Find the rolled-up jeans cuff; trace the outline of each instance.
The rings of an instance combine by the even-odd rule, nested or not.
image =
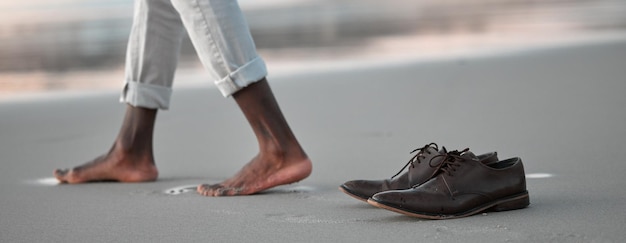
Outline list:
[[[120,98],[120,102],[128,104],[135,107],[140,107],[152,109],[160,109],[165,110],[169,109],[170,98],[172,93],[172,89],[167,87],[162,86],[136,82],[137,81],[126,81]]]
[[[267,76],[267,71],[265,63],[263,59],[257,56],[256,58],[245,64],[225,77],[215,82],[215,84],[218,88],[224,97],[228,97],[247,86],[260,80]]]

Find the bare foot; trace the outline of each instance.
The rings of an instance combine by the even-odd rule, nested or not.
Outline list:
[[[154,162],[152,143],[154,124],[156,117],[157,110],[129,106],[128,104],[123,124],[113,146],[108,153],[80,166],[71,169],[55,170],[54,175],[60,182],[73,184],[96,181],[142,182],[156,180],[158,172]]]
[[[87,163],[72,169],[58,169],[54,171],[54,175],[60,182],[73,184],[98,181],[138,182],[155,181],[158,175],[158,170],[151,159],[144,159],[116,154],[113,152],[106,155],[101,156]]]
[[[294,183],[299,181],[309,176],[312,170],[312,162],[307,158],[279,163],[257,156],[240,170],[237,174],[221,183],[212,185],[204,184],[197,186],[197,192],[205,196],[224,196],[247,195],[253,194],[276,186]]]
[[[212,185],[205,184],[197,186],[197,191],[204,196],[222,196],[249,195],[277,186],[297,182],[309,176],[312,170],[312,164],[299,144],[282,113],[267,81],[264,77],[263,79],[244,88],[233,95],[235,100],[248,121],[258,141],[259,147],[259,154],[255,157],[236,174],[232,177],[218,184]]]

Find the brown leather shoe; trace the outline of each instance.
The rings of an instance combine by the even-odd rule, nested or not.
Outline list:
[[[440,151],[436,143],[432,143],[412,151],[411,153],[417,152],[398,173],[389,179],[379,180],[354,180],[346,182],[339,187],[341,191],[359,200],[365,201],[375,194],[379,192],[390,190],[408,189],[413,186],[421,184],[433,177],[443,163],[447,153],[444,146]],[[477,156],[484,163],[493,163],[498,161],[497,152],[492,152]],[[408,167],[408,171],[401,175],[400,174]]]
[[[434,219],[446,219],[463,217],[473,215],[489,209],[496,211],[501,211],[525,208],[529,205],[529,197],[526,187],[524,170],[521,158],[512,158],[487,165],[480,162],[477,157],[466,149],[460,152],[454,151],[447,154],[446,159],[439,172],[435,177],[424,183],[412,189],[387,191],[375,194],[367,201],[372,205],[407,215],[421,218]]]

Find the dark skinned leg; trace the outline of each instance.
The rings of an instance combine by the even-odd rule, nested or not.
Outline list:
[[[257,155],[237,173],[232,177],[218,184],[211,185],[205,184],[198,186],[197,191],[201,194],[207,196],[222,196],[245,195],[253,194],[277,186],[297,182],[309,176],[312,170],[312,164],[298,142],[288,125],[275,99],[267,81],[263,79],[237,92],[233,96],[251,126],[258,141],[259,151]]]
[[[123,123],[117,138],[109,152],[73,169],[55,170],[54,175],[61,183],[81,183],[97,181],[140,182],[157,180],[158,172],[154,162],[153,149],[153,133],[157,110],[135,107],[128,105]]]

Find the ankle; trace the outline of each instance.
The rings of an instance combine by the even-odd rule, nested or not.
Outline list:
[[[124,131],[118,135],[114,142],[114,144],[117,148],[127,152],[151,150],[153,141],[152,135],[150,132],[138,131]]]
[[[109,153],[110,156],[115,156],[118,160],[123,161],[127,160],[136,161],[154,161],[153,155],[153,151],[151,146],[139,146],[127,143],[124,142],[118,139],[114,144],[112,148]]]
[[[282,146],[277,143],[265,143],[260,149],[260,156],[268,158],[273,161],[285,163],[289,163],[294,161],[298,161],[308,159],[306,154],[297,142],[295,143],[283,144]]]

